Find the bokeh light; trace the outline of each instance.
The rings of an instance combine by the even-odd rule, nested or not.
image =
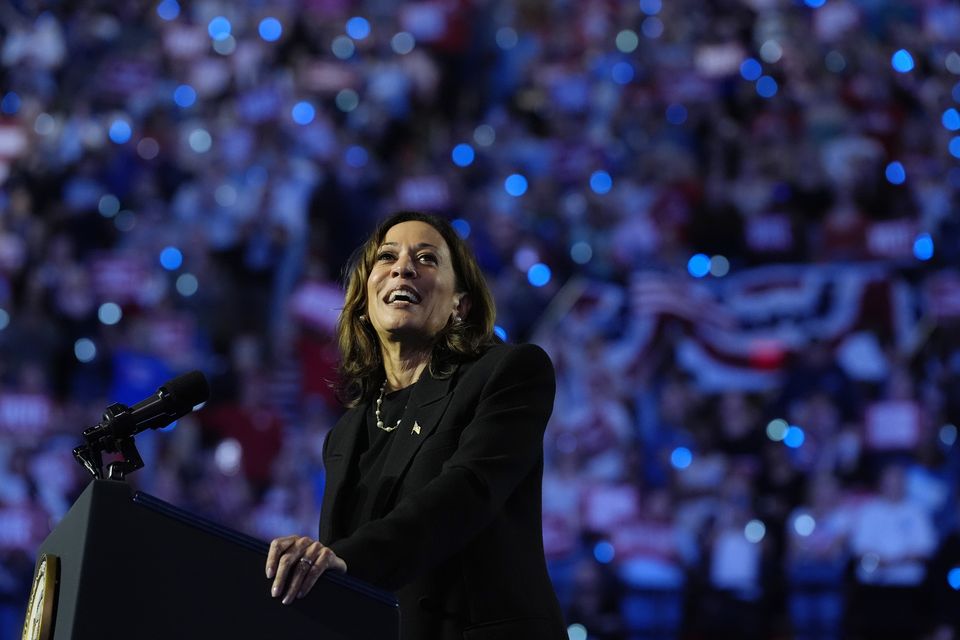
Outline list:
[[[130,123],[124,119],[116,119],[110,125],[108,134],[111,141],[117,144],[122,144],[128,142],[132,135],[132,129]]]
[[[242,446],[235,438],[225,438],[214,448],[214,463],[219,472],[227,476],[233,476],[240,472],[243,455]]]
[[[175,286],[178,293],[184,297],[190,297],[197,293],[199,286],[198,279],[192,274],[188,273],[184,273],[177,278]]]
[[[361,168],[367,165],[369,161],[369,152],[363,147],[359,145],[352,145],[345,151],[345,160],[348,166],[355,168]]]
[[[167,246],[161,251],[159,259],[161,266],[168,271],[173,271],[179,269],[183,263],[183,257],[182,253],[177,247]]]
[[[833,73],[840,73],[845,70],[847,65],[846,60],[840,51],[832,50],[825,57],[825,66],[827,70]]]
[[[97,348],[95,343],[89,338],[80,338],[74,342],[74,354],[77,360],[82,363],[88,363],[93,361],[97,355]]]
[[[956,131],[960,130],[960,112],[958,112],[957,108],[952,107],[945,110],[942,115],[941,121],[944,127],[945,128],[950,131]]]
[[[913,253],[916,259],[923,261],[927,261],[933,258],[935,248],[933,240],[929,233],[921,233],[916,236],[913,245]]]
[[[187,84],[180,84],[174,91],[173,98],[176,105],[182,108],[187,108],[193,106],[197,99],[197,92],[193,87]]]
[[[475,158],[475,153],[473,148],[469,144],[461,143],[454,147],[451,153],[451,158],[454,164],[460,167],[466,167],[472,164]]]
[[[724,255],[715,255],[710,258],[710,267],[709,271],[711,276],[721,278],[729,274],[730,268],[730,262]]]
[[[148,137],[143,138],[137,143],[136,148],[138,156],[146,160],[151,160],[157,157],[159,154],[160,149],[159,144],[154,138]]]
[[[503,27],[498,29],[495,35],[495,41],[498,47],[502,50],[511,50],[518,44],[519,40],[518,32],[511,27]]]
[[[692,452],[687,447],[676,447],[671,453],[671,464],[675,469],[682,470],[687,468],[692,464],[693,458]]]
[[[296,124],[302,125],[308,125],[315,119],[316,113],[315,107],[310,103],[306,101],[299,101],[291,108],[291,117]]]
[[[235,52],[237,44],[236,39],[231,35],[227,35],[226,37],[214,40],[213,43],[213,47],[214,51],[221,55],[227,56]]]
[[[451,221],[451,225],[461,238],[466,239],[470,237],[471,231],[471,226],[467,220],[460,218],[458,218]]]
[[[615,39],[615,43],[618,50],[623,53],[631,53],[637,49],[639,45],[639,37],[636,32],[629,30],[622,30],[617,35]]]
[[[960,136],[956,136],[951,139],[948,146],[948,149],[951,155],[956,158],[960,159]]]
[[[783,50],[778,41],[770,39],[762,44],[759,51],[761,57],[765,62],[773,64],[777,62],[782,58]]]
[[[809,7],[814,9],[822,7],[826,2],[826,0],[804,0],[805,5]]]
[[[790,425],[784,419],[777,418],[769,422],[766,428],[766,434],[769,439],[775,441],[783,441],[787,435],[788,430]]]
[[[0,331],[2,331],[8,327],[10,323],[10,313],[1,307],[0,308]]]
[[[756,544],[760,542],[764,539],[766,532],[765,524],[762,521],[754,519],[747,523],[744,529],[744,537],[750,542]]]
[[[528,183],[526,178],[521,174],[516,173],[510,175],[505,179],[504,186],[507,193],[512,196],[517,197],[524,195],[528,188]]]
[[[208,24],[208,35],[214,40],[221,40],[225,39],[231,35],[232,26],[229,20],[223,16],[216,16]]]
[[[710,271],[711,260],[706,254],[698,253],[692,256],[688,261],[687,266],[688,273],[695,278],[701,278],[706,276]]]
[[[577,241],[571,246],[570,253],[571,259],[576,263],[582,265],[589,263],[593,256],[593,250],[590,244],[585,241]]]
[[[651,16],[643,20],[641,27],[641,31],[646,38],[653,39],[657,39],[663,34],[664,28],[664,24],[659,18]]]
[[[473,134],[474,140],[477,145],[485,147],[490,146],[496,141],[496,133],[494,128],[487,124],[483,124],[476,127]]]
[[[45,136],[52,134],[56,128],[56,119],[51,115],[45,112],[38,114],[34,122],[34,129],[37,134]]]
[[[338,92],[335,98],[335,104],[340,111],[347,113],[351,112],[359,106],[359,95],[355,90],[347,88]]]
[[[360,16],[356,16],[351,18],[347,21],[345,30],[348,36],[355,40],[362,40],[368,37],[371,32],[371,27],[370,22],[365,18]]]
[[[762,76],[757,80],[756,89],[757,94],[764,98],[770,98],[776,95],[778,91],[778,85],[775,79],[770,76]]]
[[[573,623],[567,629],[567,640],[588,640],[589,636],[587,628],[583,625],[578,623]]]
[[[258,32],[261,38],[267,42],[275,42],[281,37],[283,29],[281,22],[277,18],[271,17],[266,17],[260,21],[258,28]]]
[[[898,161],[893,161],[886,166],[885,173],[886,178],[891,184],[900,185],[906,181],[906,172],[902,163]]]
[[[960,591],[960,567],[954,567],[949,570],[947,574],[947,582],[952,589],[956,591]]]
[[[171,21],[177,18],[180,13],[180,7],[177,0],[162,0],[158,5],[156,10],[159,17],[166,21]]]
[[[611,191],[613,184],[612,178],[608,172],[602,170],[598,170],[591,175],[589,183],[592,191],[597,194],[602,195],[609,193]]]
[[[611,77],[617,84],[624,85],[628,84],[635,78],[635,71],[633,65],[628,62],[621,61],[614,64],[611,70]]]
[[[103,194],[98,201],[98,211],[103,217],[110,218],[116,215],[120,210],[120,203],[117,197],[112,194]]]
[[[347,36],[342,35],[335,38],[334,39],[331,44],[331,51],[338,59],[345,60],[351,58],[354,54],[356,50],[356,46],[352,39]]]
[[[122,318],[122,310],[120,306],[113,302],[105,302],[98,307],[98,319],[102,324],[110,326],[119,323]]]
[[[906,73],[912,71],[914,68],[914,60],[910,52],[904,49],[900,49],[893,54],[891,58],[891,64],[894,70],[901,73]]]
[[[805,432],[801,427],[794,425],[790,425],[788,428],[783,441],[786,446],[792,449],[800,448],[805,443]]]
[[[639,4],[642,12],[648,15],[656,15],[662,10],[662,0],[640,0]]]
[[[499,325],[494,325],[494,334],[501,340],[505,342],[508,340],[508,335],[506,331],[503,327]]]
[[[607,564],[613,561],[615,557],[615,550],[612,544],[607,541],[600,541],[595,544],[593,551],[594,556],[597,561],[602,564]]]
[[[552,275],[550,268],[546,264],[540,263],[535,263],[527,270],[527,278],[529,283],[536,287],[542,287],[550,282]]]
[[[198,128],[190,132],[188,139],[188,143],[191,149],[197,153],[206,153],[212,148],[212,138],[208,131],[202,128]]]
[[[684,105],[675,103],[668,106],[666,110],[666,118],[668,122],[674,125],[680,125],[686,122],[688,115],[688,111]]]
[[[399,55],[406,55],[414,50],[416,42],[414,36],[408,32],[403,31],[395,34],[391,39],[391,49]]]
[[[942,426],[939,430],[938,436],[941,443],[948,447],[952,446],[956,443],[958,435],[958,430],[956,426],[948,423]]]
[[[1,112],[7,115],[15,115],[20,109],[22,101],[18,94],[12,91],[5,94],[0,102],[0,112]]]
[[[753,58],[747,58],[740,64],[740,74],[745,80],[752,81],[758,80],[762,74],[762,67],[759,61]]]
[[[813,534],[816,527],[816,520],[810,515],[805,513],[797,516],[793,521],[794,530],[800,537],[807,537]]]

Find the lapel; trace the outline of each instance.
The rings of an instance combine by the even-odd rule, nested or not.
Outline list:
[[[365,402],[347,412],[335,426],[329,437],[337,436],[337,441],[331,441],[332,449],[326,461],[326,482],[320,522],[320,540],[326,543],[336,540],[335,534],[339,537],[339,519],[337,515],[343,487],[355,453],[361,429],[366,429],[365,420],[366,413],[369,409],[369,402]]]
[[[450,400],[449,392],[456,372],[443,379],[434,378],[428,370],[414,388],[400,426],[389,448],[388,456],[381,474],[382,480],[393,485],[386,491],[379,491],[374,514],[382,513],[383,508],[392,501],[401,483],[401,479],[423,442],[437,427]]]

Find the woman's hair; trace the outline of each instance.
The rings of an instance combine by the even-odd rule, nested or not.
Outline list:
[[[377,334],[366,315],[368,302],[367,283],[379,249],[391,227],[404,222],[417,221],[429,224],[442,236],[450,251],[455,277],[455,290],[469,296],[469,310],[461,322],[450,322],[435,336],[429,368],[430,374],[438,378],[450,375],[457,362],[474,358],[488,346],[497,342],[493,332],[496,311],[492,294],[470,248],[448,221],[435,216],[413,211],[401,211],[384,220],[353,254],[344,272],[345,288],[345,303],[336,327],[340,359],[337,391],[341,401],[351,407],[372,394],[383,377],[382,355]]]

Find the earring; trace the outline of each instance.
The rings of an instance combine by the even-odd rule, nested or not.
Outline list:
[[[358,318],[360,322],[364,323],[367,322],[367,317],[365,314],[361,314]]]
[[[457,315],[455,315],[454,318],[454,323],[457,324],[461,323],[462,321],[462,320],[461,316]]]

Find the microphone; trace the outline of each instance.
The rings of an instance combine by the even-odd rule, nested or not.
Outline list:
[[[154,429],[165,426],[194,410],[196,406],[206,402],[209,397],[209,386],[204,374],[195,370],[172,379],[161,385],[155,394],[130,407],[117,403],[107,408],[100,423],[85,430],[82,435],[85,444],[73,449],[74,458],[96,478],[102,478],[102,453],[121,453],[122,459],[108,464],[109,478],[122,479],[127,474],[144,466],[134,443],[134,436],[148,429]]]
[[[203,373],[195,369],[170,380],[161,385],[155,394],[129,407],[129,417],[130,433],[117,435],[134,435],[148,429],[156,429],[167,425],[192,411],[195,407],[209,400],[209,385]]]

